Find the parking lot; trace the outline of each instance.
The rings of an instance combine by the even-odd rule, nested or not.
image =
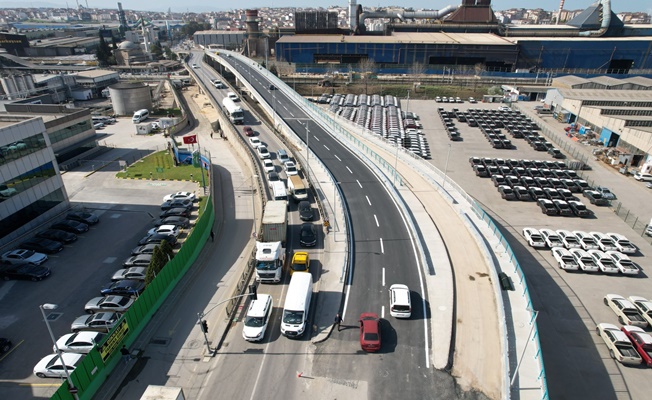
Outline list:
[[[538,319],[540,336],[551,398],[612,398],[611,392],[621,396],[627,389],[633,398],[646,398],[652,385],[644,379],[649,372],[643,367],[625,367],[612,360],[601,338],[595,334],[596,323],[607,322],[618,325],[617,317],[603,302],[603,297],[610,292],[626,296],[635,295],[652,298],[652,289],[647,277],[651,264],[647,256],[649,245],[607,207],[597,207],[589,204],[583,196],[578,196],[596,215],[591,219],[544,215],[535,203],[503,200],[490,178],[478,178],[468,161],[470,157],[491,157],[554,161],[553,157],[545,152],[537,151],[521,138],[510,138],[515,149],[494,149],[479,128],[456,122],[462,141],[450,141],[445,128],[437,113],[437,108],[442,107],[446,110],[476,108],[497,109],[501,104],[449,104],[411,100],[409,110],[420,116],[424,134],[430,144],[433,164],[446,173],[479,202],[488,213],[492,215],[513,249],[526,275],[535,307],[540,313]],[[528,246],[521,232],[526,227],[607,232],[615,232],[627,236],[641,251],[631,259],[643,269],[638,277],[615,275],[573,273],[559,270],[550,250],[535,250]],[[610,177],[608,185],[616,194],[626,192],[630,182],[611,171],[590,171],[589,176],[615,175]]]
[[[0,330],[3,336],[12,339],[15,348],[0,361],[0,374],[2,393],[12,398],[50,397],[59,386],[59,379],[38,379],[32,373],[32,369],[41,358],[52,353],[52,344],[38,306],[49,302],[58,305],[57,309],[46,312],[56,339],[68,333],[74,318],[85,314],[84,305],[89,300],[100,295],[100,287],[108,283],[139,241],[153,225],[154,220],[158,219],[163,196],[178,191],[198,191],[197,185],[190,182],[161,182],[142,180],[119,180],[114,177],[119,167],[117,162],[91,175],[84,168],[62,174],[73,207],[82,207],[100,217],[100,223],[92,226],[89,231],[78,235],[78,240],[65,246],[64,250],[54,255],[44,264],[52,270],[52,274],[41,282],[17,281],[6,281],[0,284]],[[144,149],[151,148],[164,141],[161,135],[151,136],[137,136],[131,133],[134,128],[130,120],[126,118],[104,129],[111,135],[106,140],[118,145],[111,155],[118,157],[122,155],[134,156],[137,148]]]

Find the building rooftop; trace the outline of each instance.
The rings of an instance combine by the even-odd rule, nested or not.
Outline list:
[[[455,33],[433,32],[395,32],[390,36],[361,36],[339,35],[292,35],[282,36],[277,43],[312,43],[316,42],[325,43],[387,43],[391,44],[402,43],[409,43],[413,44],[417,43],[458,44],[491,45],[512,45],[513,43],[505,38],[489,33]]]
[[[86,78],[93,78],[110,75],[114,75],[118,73],[116,71],[99,69],[93,69],[95,70],[81,71],[74,74],[78,76]]]
[[[566,99],[570,99],[594,101],[621,101],[648,102],[652,101],[652,90],[619,90],[597,89],[576,89],[556,88]]]

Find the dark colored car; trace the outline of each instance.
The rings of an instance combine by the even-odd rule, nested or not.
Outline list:
[[[159,217],[162,219],[173,216],[186,217],[186,218],[190,216],[191,212],[191,211],[186,208],[173,208],[160,213]]]
[[[359,320],[360,328],[360,345],[362,350],[368,352],[376,352],[380,350],[382,342],[381,335],[380,319],[376,313],[362,313]]]
[[[185,208],[189,210],[191,210],[193,206],[193,201],[191,200],[187,200],[175,199],[177,200],[168,201],[164,202],[161,206],[161,210],[166,211],[170,209],[177,208]]]
[[[489,175],[486,167],[482,165],[474,165],[473,168],[475,172],[476,176],[481,177],[488,177]]]
[[[523,186],[514,186],[513,189],[517,199],[521,201],[528,201],[532,200],[532,198],[527,188]]]
[[[143,281],[127,279],[128,280],[122,280],[115,282],[111,282],[102,287],[100,293],[104,296],[112,295],[133,296],[138,296],[143,292],[145,288],[145,284]]]
[[[60,242],[40,237],[34,237],[20,244],[20,248],[36,251],[42,253],[48,254],[52,254],[57,253],[63,250],[63,244]]]
[[[591,204],[594,204],[600,206],[605,206],[609,205],[610,202],[602,196],[602,194],[596,191],[592,190],[586,190],[583,192],[584,198],[585,196],[589,200]]]
[[[95,214],[88,212],[77,211],[68,213],[66,219],[72,220],[84,223],[88,225],[94,225],[99,222],[99,218]]]
[[[156,221],[155,224],[156,227],[163,225],[173,225],[178,226],[185,229],[189,228],[190,224],[190,220],[186,217],[174,216],[169,216],[171,217],[162,218]]]
[[[558,211],[558,214],[564,216],[573,216],[574,214],[572,210],[567,202],[562,200],[553,200],[553,202]]]
[[[139,245],[152,244],[160,244],[163,240],[167,241],[170,245],[174,247],[177,243],[177,239],[174,235],[162,234],[158,234],[158,233],[150,236],[146,236],[138,242]]]
[[[547,198],[544,191],[541,188],[534,186],[528,188],[528,192],[529,192],[531,197],[533,200],[537,200],[541,198]]]
[[[66,220],[56,223],[51,226],[52,229],[57,229],[76,234],[87,232],[89,228],[88,224],[72,220]]]
[[[557,208],[551,200],[545,199],[538,199],[538,201],[537,202],[543,213],[547,215],[556,215],[558,214],[558,210]]]
[[[506,183],[505,177],[502,175],[493,175],[491,178],[492,182],[493,182],[495,187],[497,187],[501,185],[505,185]]]
[[[309,201],[303,201],[299,202],[298,208],[300,219],[304,221],[311,221],[313,218],[313,211]]]
[[[594,214],[591,210],[587,209],[585,205],[582,203],[578,201],[567,201],[568,204],[571,209],[575,215],[579,217],[584,218],[592,217]]]
[[[51,274],[51,270],[49,268],[32,264],[23,264],[19,265],[0,262],[0,277],[5,280],[17,279],[35,281],[39,281],[47,277]]]
[[[317,233],[315,228],[312,223],[305,223],[301,225],[300,236],[300,245],[306,247],[312,247],[316,245],[317,241]]]
[[[512,200],[516,199],[516,196],[513,189],[509,186],[505,185],[500,185],[498,188],[499,193],[501,194],[501,198],[505,199],[506,200]]]
[[[36,235],[37,237],[44,238],[60,242],[66,244],[72,243],[77,240],[77,236],[73,233],[67,232],[62,230],[52,229],[47,229],[47,230],[40,232]]]
[[[243,133],[247,136],[249,137],[254,136],[255,133],[254,133],[253,129],[249,126],[244,126],[243,129]]]

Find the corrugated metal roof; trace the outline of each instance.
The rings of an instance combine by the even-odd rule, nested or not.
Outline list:
[[[591,82],[587,79],[573,75],[568,75],[560,77],[554,78],[552,83],[554,87],[566,88],[570,88],[574,85],[589,83]]]
[[[648,90],[629,90],[585,89],[572,89],[558,88],[559,93],[566,99],[573,99],[599,101],[652,101],[652,91]]]
[[[292,35],[282,36],[276,43],[372,43],[385,44],[408,43],[465,44],[482,45],[513,45],[512,42],[494,34],[484,33],[456,33],[434,32],[395,32],[390,36],[378,36],[324,35]]]
[[[596,83],[604,85],[608,87],[613,86],[617,86],[622,85],[626,83],[619,79],[607,76],[599,76],[597,77],[593,77],[589,78],[590,81]]]
[[[630,77],[622,79],[623,81],[627,82],[641,86],[650,87],[652,87],[652,79],[646,77],[640,76],[633,76],[635,77]]]

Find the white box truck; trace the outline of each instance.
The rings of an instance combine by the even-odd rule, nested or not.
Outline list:
[[[144,393],[139,400],[184,400],[186,399],[182,388],[178,387],[170,387],[154,385],[149,385]]]
[[[296,202],[308,199],[308,193],[306,187],[303,182],[303,181],[298,175],[293,175],[288,177],[288,189],[289,193]]]
[[[255,263],[256,279],[262,283],[277,283],[281,281],[285,255],[285,250],[282,246],[281,241],[271,242],[258,242],[257,240],[256,245]]]
[[[288,338],[297,338],[302,336],[305,332],[308,322],[308,316],[312,294],[312,275],[308,272],[293,272],[286,297],[282,316],[281,329],[281,333]]]
[[[266,204],[262,220],[262,242],[279,242],[285,243],[287,234],[287,201],[268,201]]]

